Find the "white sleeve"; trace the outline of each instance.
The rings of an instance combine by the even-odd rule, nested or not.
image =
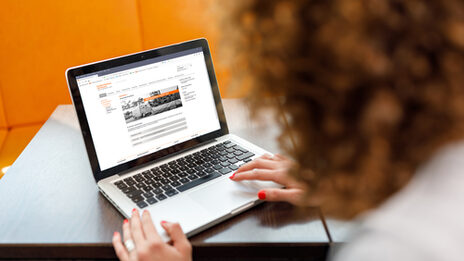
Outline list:
[[[378,233],[369,233],[367,234],[362,234],[352,239],[350,242],[342,243],[331,248],[328,260],[337,261],[397,261],[401,260],[416,261],[424,261],[428,260],[427,256],[424,256],[424,252],[417,249],[406,242],[402,239],[396,238],[390,235],[385,235]]]

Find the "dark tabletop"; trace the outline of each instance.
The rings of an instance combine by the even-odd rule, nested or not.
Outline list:
[[[123,219],[122,215],[99,193],[93,177],[73,107],[69,105],[60,105],[54,112],[6,174],[0,181],[0,258],[115,258],[111,245],[111,238],[114,231],[119,230]],[[284,203],[265,203],[190,238],[193,245],[195,259],[210,257],[247,257],[251,258],[282,257],[307,257],[310,261],[323,259],[330,243],[330,238],[319,208],[311,208],[299,209]],[[240,100],[225,100],[224,105],[230,131],[270,151],[279,152],[275,140],[278,130],[269,113],[263,120],[250,121]]]

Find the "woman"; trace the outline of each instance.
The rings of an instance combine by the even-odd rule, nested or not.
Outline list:
[[[464,136],[464,3],[459,0],[336,0],[328,1],[271,1],[231,1],[221,10],[227,10],[227,21],[223,30],[229,38],[226,53],[232,54],[235,80],[252,86],[249,99],[254,112],[271,106],[287,116],[288,121],[281,121],[283,130],[279,141],[283,149],[294,161],[278,155],[273,157],[266,155],[240,168],[231,178],[232,182],[248,179],[272,180],[285,185],[286,189],[261,190],[257,196],[263,200],[320,205],[325,215],[342,218],[351,218],[362,213],[362,226],[356,235],[332,258],[336,260],[422,260],[426,259],[461,260],[464,255],[461,246],[464,233],[462,202],[464,198],[464,143],[458,143]],[[191,260],[191,247],[178,225],[166,222],[162,225],[174,241],[172,245],[162,243],[150,222],[149,213],[143,213],[141,221],[136,211],[131,221],[123,224],[124,237],[133,237],[137,249],[129,253],[123,246],[120,236],[117,232],[112,240],[120,260]]]

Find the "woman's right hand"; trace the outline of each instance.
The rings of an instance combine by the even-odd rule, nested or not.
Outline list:
[[[304,186],[297,182],[288,174],[290,169],[294,163],[293,161],[281,155],[277,154],[273,156],[266,154],[240,167],[230,178],[232,181],[253,180],[272,181],[282,185],[286,188],[272,188],[260,190],[258,194],[259,199],[269,201],[285,201],[295,205],[303,205],[304,190]]]

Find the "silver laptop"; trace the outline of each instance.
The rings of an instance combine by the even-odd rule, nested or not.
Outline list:
[[[165,241],[170,240],[160,225],[160,221],[165,220],[180,223],[185,233],[190,236],[258,204],[257,192],[264,187],[279,187],[275,183],[254,181],[234,182],[229,179],[230,175],[242,165],[263,154],[269,152],[241,138],[229,133],[208,44],[205,38],[71,68],[66,71],[68,85],[77,114],[93,174],[101,193],[126,217],[130,217],[133,208],[150,211],[153,221]]]

